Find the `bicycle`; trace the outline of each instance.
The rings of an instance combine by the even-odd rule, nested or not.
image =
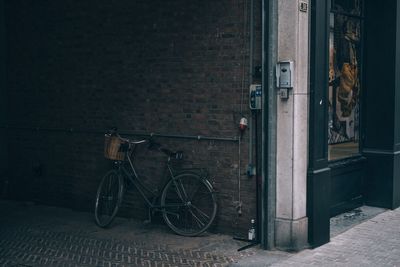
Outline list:
[[[217,210],[217,205],[216,192],[208,179],[206,172],[193,169],[184,169],[180,171],[176,171],[171,164],[171,159],[180,160],[184,157],[181,151],[174,152],[163,147],[150,138],[136,141],[121,137],[115,133],[106,135],[105,154],[106,158],[114,160],[115,164],[115,168],[106,173],[102,179],[97,190],[95,206],[95,221],[97,225],[103,228],[109,227],[115,217],[122,202],[125,190],[130,185],[134,185],[144,200],[149,210],[149,221],[151,221],[151,214],[155,211],[161,212],[165,222],[171,230],[177,234],[185,236],[198,236],[207,230],[212,224],[216,216]],[[146,186],[135,168],[134,163],[135,152],[138,145],[149,144],[149,149],[157,150],[164,153],[167,157],[166,165],[168,170],[169,178],[161,191],[151,189]],[[149,198],[146,193],[150,194]]]

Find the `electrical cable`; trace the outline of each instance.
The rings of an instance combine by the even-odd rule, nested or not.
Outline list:
[[[245,83],[245,76],[246,70],[245,66],[246,58],[246,35],[247,29],[248,3],[247,5],[248,0],[243,0],[243,37],[242,35],[243,40],[242,61],[242,69],[241,90],[241,94],[240,111],[241,119],[243,116],[244,97]],[[241,144],[242,132],[239,138],[238,149],[238,205],[237,209],[238,215],[239,217],[242,213],[241,188],[241,163],[242,165],[241,158]]]

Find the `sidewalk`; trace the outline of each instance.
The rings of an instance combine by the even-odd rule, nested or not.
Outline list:
[[[265,251],[258,248],[251,248],[238,253],[237,249],[248,243],[233,240],[231,236],[210,234],[202,237],[190,238],[174,235],[166,226],[154,224],[144,226],[141,222],[129,219],[118,218],[111,229],[105,230],[95,226],[91,213],[73,211],[68,209],[7,201],[0,201],[0,266],[250,266],[390,266],[400,266],[400,209],[384,212],[352,228],[335,228],[336,237],[331,238],[331,242],[313,250],[307,250],[297,253],[289,253],[278,251]]]
[[[349,230],[332,238],[330,243],[313,250],[305,250],[295,255],[272,266],[280,266],[284,267],[289,266],[347,266],[351,267],[362,266],[369,266],[373,267],[386,266],[400,266],[400,208],[395,210],[384,212],[369,220],[356,226]]]

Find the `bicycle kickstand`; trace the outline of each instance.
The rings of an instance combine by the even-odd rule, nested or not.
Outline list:
[[[148,209],[148,219],[147,219],[142,222],[146,225],[150,224],[152,220],[152,211],[150,207]]]

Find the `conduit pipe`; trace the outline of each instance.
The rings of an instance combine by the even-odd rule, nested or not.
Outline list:
[[[236,137],[217,137],[198,135],[185,135],[171,134],[149,133],[141,133],[133,131],[125,130],[119,130],[118,132],[122,135],[132,136],[151,137],[171,138],[176,139],[189,139],[196,140],[219,141],[234,142],[238,142],[240,138]],[[106,130],[93,129],[71,128],[60,128],[38,127],[31,127],[17,126],[1,125],[0,128],[3,129],[13,130],[32,131],[51,132],[70,133],[93,134],[105,134]]]

